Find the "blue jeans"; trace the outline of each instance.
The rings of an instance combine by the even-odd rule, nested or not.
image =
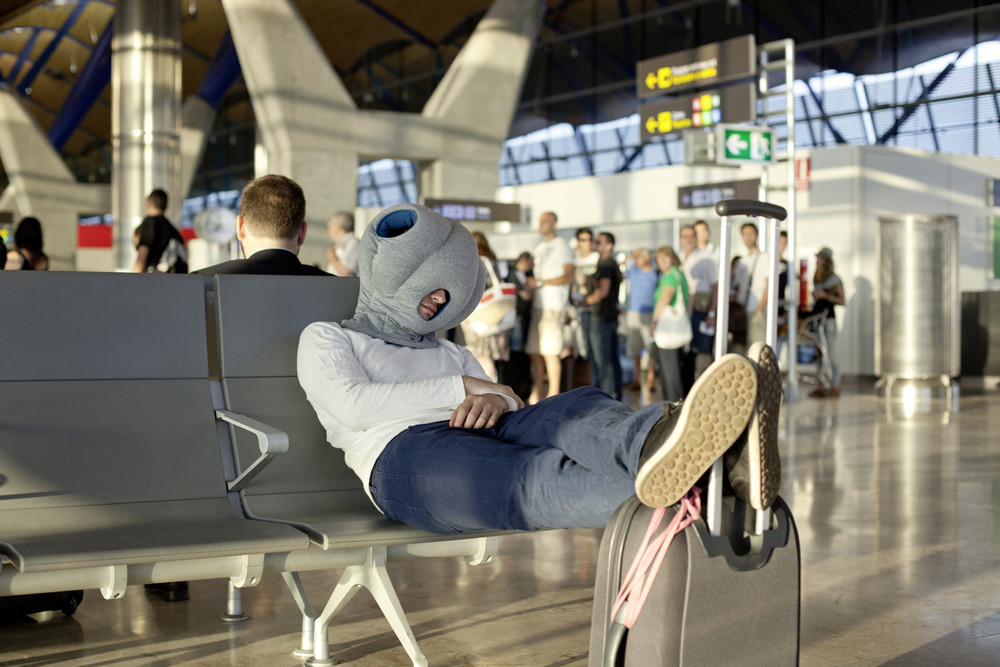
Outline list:
[[[491,529],[589,528],[605,526],[616,508],[633,495],[639,455],[645,438],[664,410],[657,402],[638,411],[614,400],[595,387],[583,387],[503,415],[492,429],[452,428],[444,421],[414,426],[394,437],[374,465],[369,487],[378,506],[391,519],[437,533],[451,533]]]
[[[604,321],[599,315],[592,315],[590,319],[589,336],[591,379],[591,384],[601,389],[610,396],[618,400],[622,399],[623,390],[622,373],[618,346],[617,321]]]

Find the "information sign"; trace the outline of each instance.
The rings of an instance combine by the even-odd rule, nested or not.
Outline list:
[[[639,110],[641,130],[641,139],[644,143],[651,138],[691,128],[708,127],[723,123],[737,123],[753,120],[755,113],[755,92],[753,84],[746,84],[719,91],[710,91],[694,95],[685,95],[664,101],[640,105]]]
[[[722,164],[736,164],[770,162],[774,161],[774,133],[772,129],[763,127],[718,125],[716,131],[717,163]]]
[[[756,46],[753,34],[739,37],[637,62],[637,95],[640,99],[668,93],[673,93],[698,87],[716,86],[722,83],[752,76],[756,73]]]
[[[706,207],[712,207],[720,201],[731,199],[747,199],[756,200],[759,196],[760,179],[749,179],[747,180],[733,181],[678,187],[678,209],[688,209]]]
[[[491,222],[504,221],[517,223],[521,221],[521,206],[517,204],[484,201],[432,198],[426,198],[424,202],[425,206],[446,217],[463,222]]]

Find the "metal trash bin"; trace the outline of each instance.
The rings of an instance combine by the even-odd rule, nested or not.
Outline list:
[[[877,254],[879,265],[877,290],[875,367],[880,378],[876,385],[877,394],[893,401],[903,401],[905,412],[952,411],[957,410],[958,385],[955,379],[960,374],[960,307],[958,281],[958,225],[955,216],[906,215],[878,218]]]

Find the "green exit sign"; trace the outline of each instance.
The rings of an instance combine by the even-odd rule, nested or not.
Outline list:
[[[716,130],[717,162],[721,164],[736,164],[770,162],[774,161],[774,151],[775,143],[773,130],[767,128],[759,127],[732,125],[719,125]]]

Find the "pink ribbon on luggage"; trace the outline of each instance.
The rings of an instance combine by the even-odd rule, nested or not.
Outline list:
[[[693,487],[680,501],[681,506],[664,530],[654,538],[665,514],[667,508],[655,508],[643,540],[625,577],[612,610],[611,618],[615,618],[624,602],[629,601],[622,624],[631,629],[638,618],[663,560],[674,537],[700,518],[701,504],[700,491],[699,487]]]

